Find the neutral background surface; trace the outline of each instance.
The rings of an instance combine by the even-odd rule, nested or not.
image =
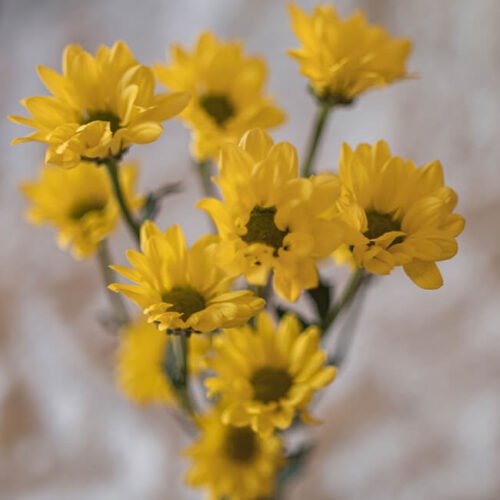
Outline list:
[[[352,110],[336,112],[321,153],[320,166],[335,168],[342,140],[353,144],[385,138],[396,153],[422,164],[439,157],[445,166],[447,182],[460,193],[459,211],[468,218],[458,257],[442,266],[446,286],[435,292],[420,291],[399,272],[377,282],[370,292],[347,365],[317,410],[325,423],[311,432],[321,443],[310,467],[289,493],[289,499],[334,500],[494,500],[500,498],[500,355],[499,315],[500,283],[500,138],[498,125],[500,112],[500,3],[496,0],[347,0],[336,2],[343,15],[360,6],[371,20],[414,40],[415,48],[409,67],[421,78],[365,95]],[[11,147],[8,142],[25,131],[1,118],[0,127],[0,500],[171,500],[200,498],[181,484],[187,463],[175,455],[187,441],[162,408],[134,408],[118,394],[112,381],[115,340],[100,327],[96,319],[107,303],[94,262],[77,263],[55,248],[52,230],[29,227],[22,217],[25,205],[15,188],[22,179],[34,177],[44,149],[36,144]],[[282,1],[246,0],[111,0],[0,0],[0,116],[20,112],[17,100],[44,92],[34,70],[39,63],[59,69],[63,46],[74,41],[93,51],[100,44],[126,39],[142,62],[149,64],[163,58],[167,46],[176,40],[191,46],[200,30],[208,27],[223,37],[241,37],[251,52],[265,54],[271,65],[270,89],[289,113],[289,122],[273,135],[293,142],[303,152],[314,106],[304,91],[305,83],[283,51],[295,45]],[[167,180],[184,180],[189,189],[167,202],[159,225],[181,222],[191,242],[206,229],[204,217],[192,205],[200,193],[187,156],[188,135],[179,122],[170,122],[163,137],[153,145],[134,148],[131,155],[143,163],[142,185],[144,189]],[[116,254],[129,243],[123,229],[114,242]],[[298,2],[312,8],[312,1]]]

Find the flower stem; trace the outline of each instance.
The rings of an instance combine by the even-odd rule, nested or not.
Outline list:
[[[211,180],[211,160],[202,160],[204,161],[199,161],[195,164],[195,168],[198,174],[203,192],[204,195],[208,197],[214,197],[215,195],[214,186]]]
[[[324,317],[321,325],[323,334],[324,336],[340,314],[349,306],[356,295],[367,276],[364,269],[358,269],[352,273],[351,277],[340,298],[334,305],[325,317]]]
[[[332,106],[327,104],[323,104],[318,108],[315,120],[315,125],[310,140],[306,157],[302,169],[302,175],[306,177],[310,176],[314,170],[314,162],[327,120]]]
[[[134,218],[127,204],[120,181],[117,161],[113,158],[109,158],[102,162],[106,167],[110,178],[114,194],[119,206],[122,216],[126,223],[133,237],[138,245],[140,242],[140,227]]]
[[[109,266],[111,263],[111,259],[108,245],[106,240],[103,240],[98,247],[97,258],[105,287],[117,280],[114,272]],[[130,321],[123,297],[119,294],[114,293],[109,290],[106,290],[111,306],[114,311],[117,324],[120,326],[126,325]]]
[[[167,372],[171,381],[180,405],[193,417],[194,411],[188,389],[188,380],[189,376],[188,367],[188,351],[189,349],[188,338],[185,333],[179,333],[177,334],[171,334],[171,355],[167,358],[168,363]]]
[[[360,287],[356,300],[352,305],[349,316],[338,333],[336,340],[336,346],[332,355],[329,359],[329,363],[339,368],[342,366],[347,356],[353,341],[357,323],[360,317],[360,313],[366,292],[366,285],[374,275],[367,275],[364,280],[364,286]]]

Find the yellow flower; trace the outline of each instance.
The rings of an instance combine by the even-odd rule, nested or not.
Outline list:
[[[87,162],[83,162],[71,170],[63,170],[57,167],[46,166],[42,167],[39,179],[32,182],[26,182],[21,185],[22,192],[31,203],[27,213],[29,221],[35,224],[49,224],[58,229],[58,245],[63,249],[70,247],[73,256],[77,259],[89,257],[96,253],[100,242],[109,236],[114,230],[119,219],[119,211],[107,173],[104,169]],[[137,168],[133,165],[129,164],[121,167],[119,173],[125,196],[129,205],[136,208],[142,204],[142,200],[134,193],[137,173]]]
[[[220,159],[220,177],[216,180],[223,194],[224,202],[211,198],[203,199],[198,206],[207,211],[217,226],[221,239],[218,256],[223,267],[236,274],[243,274],[251,284],[264,285],[270,271],[274,269],[274,289],[285,300],[296,301],[303,289],[317,287],[318,275],[315,262],[331,253],[344,240],[340,223],[330,216],[329,209],[335,201],[340,192],[340,183],[334,174],[325,174],[307,179],[298,177],[297,157],[295,148],[289,143],[274,143],[267,133],[255,128],[244,135],[238,146],[229,143],[222,147]]]
[[[310,16],[299,7],[292,4],[289,8],[294,33],[303,44],[301,48],[288,51],[289,55],[300,63],[300,72],[310,80],[310,84],[317,96],[330,102],[347,104],[361,93],[371,88],[384,86],[396,80],[407,77],[406,61],[411,50],[411,42],[406,39],[393,38],[378,26],[369,26],[362,12],[356,12],[345,20],[340,19],[332,5],[318,5]]]
[[[267,76],[267,69],[263,58],[246,56],[240,43],[236,42],[221,42],[211,33],[202,33],[199,38],[192,54],[176,44],[172,48],[172,63],[156,65],[155,71],[159,81],[169,89],[189,92],[193,97],[181,117],[193,132],[192,155],[199,161],[217,157],[221,145],[226,142],[237,142],[244,132],[253,127],[271,128],[281,124],[285,119],[284,113],[274,105],[273,100],[264,93]]]
[[[175,403],[175,396],[165,371],[165,366],[168,345],[171,341],[171,337],[164,332],[160,332],[155,326],[148,323],[142,316],[133,323],[125,327],[121,333],[120,342],[117,354],[117,363],[116,374],[118,385],[128,398],[137,403],[162,403],[171,404]],[[210,348],[210,341],[207,335],[191,335],[188,340],[189,344],[188,359],[189,369],[192,374],[198,373],[206,368],[206,355]]]
[[[10,116],[11,121],[34,128],[36,132],[26,137],[15,139],[13,143],[32,141],[47,143],[46,163],[53,164],[63,167],[74,167],[84,158],[104,159],[110,156],[118,157],[132,144],[150,143],[158,138],[163,130],[160,123],[177,114],[185,107],[190,96],[183,92],[168,94],[154,94],[155,79],[151,69],[138,63],[125,43],[118,42],[111,48],[100,46],[95,57],[76,45],[68,45],[63,54],[63,74],[42,66],[38,66],[38,74],[52,95],[31,97],[21,101],[33,117]]]
[[[456,237],[463,231],[464,218],[453,212],[457,202],[457,195],[453,190],[445,186],[442,168],[438,160],[419,168],[411,161],[392,156],[387,145],[383,140],[374,145],[362,144],[354,151],[347,145],[343,145],[340,160],[340,176],[344,192],[339,206],[343,217],[351,229],[346,239],[352,250],[352,255],[357,266],[376,274],[389,274],[395,266],[403,266],[406,273],[418,286],[428,289],[439,288],[442,284],[442,277],[435,262],[452,258],[457,252]]]
[[[148,321],[156,323],[161,331],[166,329],[208,332],[219,328],[237,326],[244,323],[258,312],[264,305],[264,300],[255,296],[249,291],[230,291],[232,278],[216,265],[215,253],[217,245],[217,238],[210,235],[202,238],[188,250],[180,226],[174,225],[163,234],[151,221],[146,221],[141,228],[141,252],[133,250],[127,251],[127,257],[134,269],[118,266],[111,267],[128,279],[136,283],[135,285],[113,284],[110,289],[123,294],[138,304],[148,317]]]
[[[201,430],[201,436],[185,450],[184,454],[191,458],[193,462],[186,478],[188,484],[197,487],[205,487],[208,491],[208,499],[215,500],[225,498],[233,500],[254,500],[258,498],[270,498],[274,490],[275,480],[279,467],[284,462],[281,441],[277,436],[270,436],[264,439],[247,427],[235,427],[222,424],[218,408],[197,420]]]
[[[335,366],[325,366],[326,352],[319,350],[320,330],[314,326],[302,331],[296,316],[286,315],[276,329],[267,313],[261,313],[257,318],[255,330],[248,326],[226,330],[214,339],[214,354],[210,364],[217,375],[206,380],[209,396],[220,394],[223,407],[222,418],[223,423],[239,426],[250,426],[255,431],[265,436],[269,436],[275,428],[284,429],[290,426],[298,410],[302,418],[307,423],[315,422],[308,413],[306,408],[315,392],[330,383],[335,378]]]

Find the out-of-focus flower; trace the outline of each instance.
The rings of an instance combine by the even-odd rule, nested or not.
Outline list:
[[[145,318],[141,317],[133,323],[125,327],[121,333],[119,346],[117,354],[117,366],[116,373],[118,385],[128,398],[137,403],[143,404],[150,403],[162,403],[171,404],[175,403],[176,398],[166,374],[167,350],[171,337],[147,322]],[[195,374],[206,368],[206,355],[210,348],[210,340],[207,335],[191,335],[188,340],[189,344],[188,357],[188,366],[190,373]]]
[[[289,8],[294,33],[302,43],[302,48],[287,51],[290,55],[300,63],[300,72],[309,79],[312,89],[319,98],[331,103],[347,104],[360,94],[370,88],[384,86],[396,80],[407,77],[406,61],[411,50],[411,42],[406,39],[390,37],[381,26],[369,26],[362,12],[356,12],[345,20],[339,18],[334,8],[330,5],[318,5],[312,14],[308,15],[299,7],[292,4]]]
[[[115,230],[119,217],[119,211],[108,175],[105,170],[87,162],[82,162],[73,169],[65,170],[52,166],[45,166],[41,168],[39,180],[26,182],[21,185],[21,190],[30,203],[27,213],[29,221],[37,225],[46,224],[54,226],[58,231],[58,245],[64,249],[70,246],[72,255],[77,259],[87,258],[95,254],[101,241],[108,237]],[[120,168],[119,174],[125,197],[129,206],[136,208],[142,206],[142,199],[134,193],[137,174],[136,165],[126,164]]]
[[[229,291],[233,278],[216,265],[217,236],[209,235],[201,238],[188,250],[182,231],[178,225],[173,226],[163,233],[150,221],[146,221],[141,228],[141,252],[133,250],[127,251],[127,257],[133,268],[118,266],[111,266],[119,273],[136,284],[132,285],[114,284],[110,286],[111,290],[123,294],[138,304],[148,317],[148,321],[156,323],[160,330],[180,330],[202,332],[207,332],[220,328],[238,326],[244,323],[263,308],[265,301],[248,291]]]
[[[158,138],[163,130],[161,123],[182,111],[189,100],[189,94],[182,92],[167,94],[154,94],[155,80],[151,69],[138,63],[124,42],[118,42],[111,48],[101,46],[94,57],[77,45],[68,45],[64,52],[62,74],[43,66],[38,66],[38,74],[52,95],[31,97],[21,101],[33,117],[11,116],[12,121],[34,128],[36,132],[26,137],[18,138],[14,142],[38,141],[47,144],[46,163],[68,168],[76,166],[83,158],[100,159],[119,156],[132,144],[150,143]]]
[[[190,103],[180,116],[193,131],[192,155],[199,161],[217,157],[221,145],[226,142],[237,142],[245,131],[255,127],[270,128],[279,125],[286,119],[282,110],[275,106],[273,100],[264,92],[268,72],[263,58],[245,56],[240,42],[221,42],[212,33],[202,33],[199,38],[192,53],[175,44],[171,50],[172,63],[155,65],[155,72],[160,82],[171,90],[189,92],[192,96]]]
[[[238,426],[249,426],[255,431],[265,436],[269,436],[275,428],[284,429],[290,426],[298,411],[305,422],[313,422],[306,409],[314,393],[331,382],[335,376],[335,367],[326,365],[326,353],[319,349],[320,330],[315,327],[310,327],[303,331],[296,317],[287,314],[276,328],[268,314],[262,312],[257,318],[255,329],[247,325],[225,331],[214,339],[214,355],[210,363],[217,375],[206,380],[209,396],[220,395],[222,408],[222,422]]]
[[[406,273],[418,286],[428,289],[440,288],[443,281],[436,262],[452,258],[457,252],[456,238],[464,229],[464,218],[453,211],[457,203],[457,194],[450,188],[446,186],[440,161],[434,161],[418,169],[412,161],[392,156],[388,146],[383,140],[374,145],[362,144],[354,151],[345,143],[341,152],[339,173],[343,188],[343,194],[338,205],[343,218],[352,230],[346,232],[346,240],[351,249],[356,265],[376,274],[387,275],[397,266],[403,266]]]
[[[245,134],[238,145],[227,144],[222,147],[220,161],[220,177],[216,180],[222,192],[223,202],[210,197],[200,201],[199,206],[209,214],[216,224],[221,239],[218,255],[222,266],[235,274],[243,274],[250,283],[257,285],[265,285],[270,271],[274,270],[274,289],[284,300],[295,301],[303,290],[317,286],[319,280],[315,261],[330,254],[343,240],[342,225],[330,214],[329,209],[340,193],[340,184],[336,175],[328,174],[307,178],[299,178],[296,151],[290,143],[274,143],[267,133],[259,129],[254,129]]]
[[[222,424],[219,410],[217,408],[197,420],[201,429],[201,436],[185,450],[184,454],[192,459],[192,465],[188,472],[186,480],[189,485],[197,487],[205,487],[208,491],[208,498],[215,500],[226,498],[237,500],[245,500],[269,497],[273,494],[277,472],[284,460],[281,441],[277,436],[261,437],[248,427],[237,427]]]

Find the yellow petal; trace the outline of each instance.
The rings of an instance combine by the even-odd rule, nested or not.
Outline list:
[[[415,260],[411,263],[404,265],[404,269],[409,278],[420,287],[426,289],[436,289],[441,287],[443,283],[442,277],[438,267],[435,262],[427,262]]]

